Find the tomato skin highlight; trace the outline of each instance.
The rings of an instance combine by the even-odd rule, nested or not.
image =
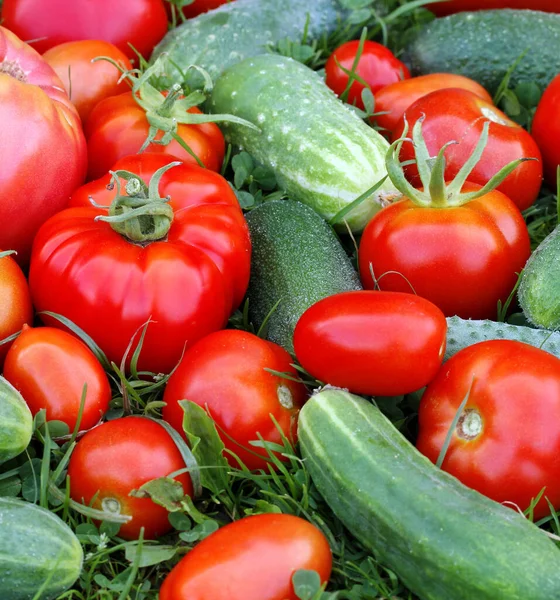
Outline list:
[[[366,40],[363,45],[363,50],[355,71],[357,75],[366,82],[373,93],[385,86],[410,77],[410,72],[404,63],[397,59],[391,51],[380,43]],[[343,93],[348,83],[349,77],[340,67],[337,62],[344,68],[351,71],[360,45],[359,39],[345,43],[338,47],[330,56],[325,66],[326,78],[326,84],[339,96]],[[365,108],[360,95],[365,87],[361,82],[354,80],[348,93],[347,102],[355,105],[361,109]]]
[[[111,43],[99,40],[80,40],[61,44],[46,51],[42,56],[58,75],[78,112],[82,121],[85,122],[90,113],[98,102],[108,97],[126,92],[130,89],[126,82],[118,83],[121,73],[114,65],[105,60],[91,61],[100,56],[111,58],[127,70],[132,69],[132,65],[124,53]]]
[[[268,455],[265,449],[250,446],[249,442],[258,440],[257,432],[261,434],[264,440],[281,444],[281,436],[270,417],[272,413],[287,438],[295,442],[297,413],[309,395],[304,385],[272,374],[264,369],[288,373],[293,377],[297,377],[297,372],[291,365],[292,359],[288,352],[276,344],[261,339],[253,334],[239,330],[223,330],[204,337],[186,351],[179,365],[169,379],[162,400],[167,403],[162,412],[163,418],[184,436],[183,425],[183,411],[178,402],[187,399],[208,410],[210,415],[218,425],[217,429],[225,446],[236,454],[249,469],[266,469],[270,461],[265,459]],[[227,453],[226,457],[234,467],[239,463]],[[246,451],[242,446],[249,448],[252,452]]]
[[[70,458],[68,469],[70,480],[70,496],[76,501],[89,505],[96,494],[92,507],[101,509],[104,501],[115,499],[120,505],[120,513],[134,517],[130,521],[122,525],[118,535],[128,540],[137,539],[143,526],[145,539],[154,539],[173,529],[168,518],[168,511],[148,498],[137,498],[129,495],[132,490],[138,489],[147,482],[185,468],[185,464],[179,450],[166,430],[158,423],[150,419],[138,416],[130,416],[106,422],[85,434],[79,441]],[[181,483],[185,494],[192,495],[193,491],[190,476],[185,472],[173,478]]]
[[[538,196],[542,182],[542,158],[539,148],[529,133],[494,106],[465,89],[442,89],[422,97],[407,108],[393,134],[393,142],[402,136],[406,119],[411,130],[418,119],[425,115],[422,131],[431,156],[436,156],[445,143],[453,140],[459,142],[448,147],[445,151],[446,163],[445,178],[450,180],[454,178],[473,151],[479,139],[485,122],[490,121],[488,142],[479,161],[469,176],[468,181],[484,185],[504,166],[514,160],[522,158],[536,158],[518,166],[497,188],[507,196],[523,211],[532,205]],[[416,164],[405,167],[406,178],[415,186],[421,185]],[[414,148],[410,142],[404,142],[400,156],[402,161],[414,159]]]
[[[496,319],[498,300],[506,301],[517,280],[517,274],[521,271],[530,255],[530,240],[526,225],[519,210],[508,197],[496,190],[460,207],[444,208],[428,208],[415,205],[409,199],[404,198],[384,208],[369,222],[364,231],[359,245],[359,270],[364,289],[374,289],[375,285],[370,272],[370,264],[381,290],[388,291],[413,292],[433,302],[445,315],[476,319]],[[467,182],[461,191],[466,192],[481,189],[478,185]]]
[[[32,328],[24,324],[22,332],[12,345],[5,359],[3,375],[22,395],[34,416],[41,409],[46,409],[46,421],[57,420],[66,423],[72,433],[77,423],[84,385],[88,385],[83,412],[79,427],[82,432],[96,426],[108,409],[111,398],[111,390],[107,376],[94,354],[80,339],[62,330],[49,327]]]
[[[421,297],[406,293],[374,291],[354,291],[330,296],[311,306],[300,318],[294,331],[294,345],[296,356],[303,368],[320,381],[361,394],[390,396],[408,393],[424,387],[435,375],[441,364],[445,350],[447,324],[444,315],[438,307]]]
[[[544,165],[545,178],[548,184],[554,189],[556,189],[557,168],[560,163],[560,150],[558,145],[558,141],[560,133],[560,75],[557,75],[551,82],[545,90],[539,102],[532,122],[531,133],[542,153]]]
[[[464,436],[460,425],[454,433],[441,468],[456,477],[466,485],[499,502],[514,502],[524,511],[546,485],[544,494],[557,510],[560,506],[560,485],[557,475],[560,465],[560,431],[557,425],[560,418],[560,360],[547,352],[517,341],[494,340],[475,344],[460,351],[445,363],[422,397],[419,410],[419,433],[416,445],[432,462],[436,461],[452,421],[463,399],[470,393],[463,413],[471,411],[471,432],[482,430],[471,439]],[[536,521],[550,513],[544,496],[535,507],[534,517]],[[473,412],[481,418],[473,420]]]
[[[332,566],[331,552],[326,538],[315,526],[301,518],[285,514],[262,514],[243,518],[223,527],[203,540],[178,563],[166,578],[160,590],[160,600],[256,600],[297,600],[291,581],[294,572],[299,569],[317,570],[322,583],[328,581]]]

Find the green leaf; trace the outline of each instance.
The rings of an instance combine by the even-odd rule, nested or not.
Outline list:
[[[264,500],[257,500],[255,504],[254,508],[245,509],[245,515],[249,515],[266,514],[272,513],[277,514],[282,513],[282,510],[276,505],[270,503]]]
[[[100,526],[99,530],[100,534],[104,534],[110,538],[115,537],[119,532],[121,525],[120,523],[111,522],[107,521],[103,521]]]
[[[207,537],[213,533],[218,530],[219,526],[217,522],[213,520],[206,520],[201,523],[196,525],[191,531],[186,532],[182,532],[179,536],[182,540],[191,543],[199,541]]]
[[[262,166],[257,166],[252,174],[254,179],[261,187],[263,190],[270,191],[275,189],[277,185],[276,177],[274,171],[266,167]]]
[[[15,476],[8,479],[0,481],[0,497],[17,497],[20,493],[22,489],[22,482],[20,478]]]
[[[190,518],[185,514],[181,512],[173,512],[168,515],[170,524],[178,531],[189,531],[192,527],[192,522]]]
[[[149,498],[154,502],[165,508],[171,512],[181,510],[181,502],[185,496],[182,484],[178,481],[167,477],[162,477],[150,481],[141,486],[138,490],[132,490],[129,495],[138,498]]]
[[[140,569],[162,563],[174,557],[178,549],[177,547],[166,545],[142,545],[141,554],[138,565]],[[138,552],[138,544],[128,544],[125,549],[125,558],[132,563],[136,559]]]
[[[48,431],[50,439],[58,439],[69,435],[70,431],[68,425],[61,421],[54,420],[52,421],[48,421]],[[43,424],[40,428],[41,433],[45,434],[45,425]]]
[[[312,600],[321,590],[321,581],[317,571],[300,569],[296,571],[292,577],[292,581],[296,595],[301,600]]]
[[[234,183],[236,188],[240,189],[248,178],[252,173],[254,169],[254,162],[250,154],[242,152],[232,158],[231,164],[234,171]]]
[[[235,190],[236,195],[241,208],[247,210],[255,206],[255,198],[251,193],[244,191]]]
[[[542,94],[542,91],[538,85],[534,82],[522,82],[517,85],[514,91],[520,103],[527,108],[532,108],[537,106]]]

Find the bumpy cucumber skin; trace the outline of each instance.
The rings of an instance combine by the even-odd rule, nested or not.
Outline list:
[[[525,316],[530,322],[539,327],[555,330],[560,329],[560,225],[554,231],[547,236],[533,253],[525,265],[518,290],[519,303]]]
[[[4,378],[0,376],[0,464],[15,457],[26,449],[31,439],[33,426],[33,418],[29,408],[19,392]]]
[[[413,75],[443,72],[451,72],[472,78],[494,94],[507,71],[525,50],[530,48],[512,74],[509,85],[514,86],[521,82],[536,82],[543,90],[560,70],[560,15],[529,10],[501,9],[471,12],[462,12],[432,21],[421,30],[407,48],[405,59],[410,65]]]
[[[176,64],[184,71],[190,65],[198,65],[207,71],[214,80],[226,68],[246,58],[267,52],[269,46],[285,38],[289,38],[295,41],[301,40],[305,29],[307,17],[309,14],[309,37],[312,39],[335,30],[341,18],[344,14],[337,0],[237,0],[189,20],[170,31],[156,47],[151,58],[151,63],[163,52],[167,53],[170,59],[168,71],[180,82],[182,77],[172,63]]]
[[[286,200],[268,202],[252,210],[247,217],[252,243],[251,277],[247,294],[250,320],[256,327],[260,326],[279,300],[278,305],[267,322],[268,326],[267,338],[293,353],[293,332],[300,315],[314,303],[326,297],[340,292],[362,289],[357,273],[332,230],[321,217],[310,208],[298,202]]]
[[[260,128],[260,132],[234,123],[224,123],[222,127],[227,141],[244,149],[275,172],[279,185],[294,199],[309,205],[327,220],[373,186],[387,174],[384,161],[389,144],[381,135],[362,121],[354,112],[344,106],[315,71],[290,58],[269,54],[248,59],[228,69],[216,82],[209,104],[210,111],[216,113],[230,113],[252,122]],[[352,231],[361,231],[374,214],[382,208],[384,200],[394,199],[399,194],[390,181],[386,180],[384,185],[345,217]]]
[[[414,448],[370,402],[341,390],[326,389],[309,399],[300,412],[298,434],[301,451],[314,483],[333,511],[352,533],[386,565],[422,600],[548,600],[560,597],[560,551],[544,533],[514,510],[505,507],[464,486],[455,478],[440,470]]]
[[[544,350],[560,358],[560,332],[504,323],[499,323],[489,320],[469,320],[454,316],[447,318],[447,339],[444,360],[447,360],[462,349],[479,342],[497,339],[502,339],[519,341]]]
[[[0,599],[5,600],[32,600],[45,581],[50,578],[44,593],[40,596],[41,600],[51,600],[70,587],[77,579],[81,571],[83,560],[83,552],[81,544],[70,528],[55,514],[43,508],[16,498],[0,498]]]

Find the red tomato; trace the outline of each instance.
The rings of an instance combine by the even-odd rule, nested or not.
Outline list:
[[[560,481],[557,476],[560,466],[560,360],[547,352],[516,341],[493,340],[473,345],[457,353],[446,363],[426,390],[420,403],[417,448],[435,463],[461,403],[468,393],[468,399],[453,433],[442,468],[456,477],[466,485],[499,502],[513,502],[524,511],[545,486],[544,494],[556,509],[560,509]],[[535,509],[534,516],[537,520],[551,513],[543,496]]]
[[[381,44],[366,40],[363,45],[363,50],[356,68],[355,72],[369,87],[373,93],[385,86],[410,77],[410,73],[406,65],[396,58],[390,50]],[[344,92],[350,78],[339,65],[351,72],[357,55],[360,41],[354,40],[345,43],[338,47],[330,56],[325,66],[326,74],[326,84],[339,96]],[[364,106],[360,95],[365,87],[360,81],[354,81],[351,86],[347,98],[347,102],[363,109]]]
[[[203,540],[178,563],[166,578],[160,590],[160,600],[297,600],[291,580],[296,570],[305,569],[318,571],[322,583],[329,580],[332,566],[332,557],[328,541],[318,528],[301,518],[284,514],[262,514],[243,518],[223,527]]]
[[[44,53],[43,57],[55,71],[60,78],[83,122],[85,122],[91,111],[98,102],[105,98],[123,93],[131,89],[126,82],[118,82],[121,75],[120,71],[108,61],[103,60],[92,62],[94,58],[102,56],[111,58],[127,70],[132,69],[132,65],[124,53],[111,43],[98,40],[81,40],[61,44],[50,49]]]
[[[193,18],[200,14],[207,12],[234,0],[194,0],[191,4],[184,6],[181,10],[183,14],[186,18]],[[170,10],[171,2],[166,2],[169,14]]]
[[[131,416],[107,422],[86,433],[76,446],[69,461],[70,493],[72,499],[97,508],[132,516],[132,520],[120,527],[119,536],[125,539],[137,539],[143,526],[145,539],[152,539],[163,535],[172,529],[169,522],[167,510],[148,498],[137,498],[129,495],[132,490],[136,490],[151,480],[168,476],[177,471],[185,469],[185,463],[177,446],[164,427],[150,419],[138,416]],[[181,484],[186,495],[193,495],[191,477],[185,472],[175,477]]]
[[[430,4],[425,7],[430,10],[438,16],[442,16],[452,14],[457,12],[466,11],[508,8],[513,9],[527,9],[538,10],[546,12],[560,12],[560,6],[557,0],[451,0],[445,2]]]
[[[100,363],[88,347],[76,337],[59,329],[48,327],[32,328],[24,325],[22,332],[12,345],[6,357],[3,375],[22,394],[33,415],[45,408],[47,421],[56,420],[66,423],[72,432],[77,422],[84,385],[88,385],[82,418],[80,422],[80,430],[87,430],[97,425],[107,410],[111,399],[111,391],[108,379]]]
[[[560,75],[557,75],[548,86],[540,100],[532,122],[531,133],[542,153],[546,181],[556,190],[557,167],[560,165],[560,148],[558,144],[558,140],[560,135]]]
[[[454,140],[459,142],[448,147],[445,152],[446,164],[445,177],[452,180],[471,154],[479,139],[485,122],[490,121],[489,139],[479,162],[469,176],[469,181],[484,185],[505,165],[516,159],[533,157],[539,159],[523,163],[510,174],[497,189],[505,194],[522,210],[528,208],[536,199],[542,183],[542,170],[541,155],[536,143],[527,131],[511,120],[499,109],[467,90],[461,89],[442,89],[422,97],[407,108],[393,135],[393,141],[401,137],[406,119],[411,130],[420,116],[425,115],[422,131],[431,156],[436,156],[445,143]],[[400,156],[402,161],[414,159],[414,148],[410,142],[404,142]],[[419,186],[418,172],[415,164],[405,168],[409,181]]]
[[[0,223],[5,224],[0,229],[0,247],[18,251],[16,261],[23,266],[28,263],[32,240],[39,226],[50,216],[62,209],[72,191],[83,182],[86,168],[86,146],[78,115],[63,89],[61,81],[48,64],[30,47],[5,28],[0,27],[0,121],[3,125],[0,140],[0,162],[2,169],[0,180]]]
[[[129,155],[137,153],[148,136],[149,126],[145,112],[134,99],[132,91],[107,98],[98,103],[91,113],[85,126],[88,149],[88,180],[104,176],[117,160]],[[214,122],[195,125],[179,124],[177,133],[188,145],[206,167],[213,171],[220,171],[225,153],[225,140],[218,126]],[[175,139],[167,145],[151,143],[148,148],[149,152],[165,154],[191,164],[199,164]],[[188,112],[200,114],[200,110],[193,106]],[[162,137],[160,132],[158,139]]]
[[[40,53],[65,42],[80,40],[102,40],[110,42],[115,45],[131,59],[137,59],[136,53],[131,49],[130,44],[147,59],[155,45],[159,42],[167,32],[167,16],[162,0],[127,0],[126,5],[126,14],[119,15],[114,1],[110,0],[28,0],[4,0],[2,10],[3,25],[24,40],[33,40],[33,47]]]
[[[33,310],[30,293],[26,278],[12,256],[8,255],[3,256],[0,251],[0,342],[21,330],[24,324],[33,322]],[[0,344],[0,373],[6,355],[11,344]]]
[[[384,113],[375,117],[375,122],[377,126],[384,129],[383,133],[391,134],[397,126],[399,121],[409,106],[422,97],[434,91],[449,88],[459,88],[469,90],[487,102],[492,104],[492,97],[480,84],[464,76],[448,73],[433,73],[399,81],[384,87],[375,93],[375,113]]]
[[[370,264],[381,289],[388,291],[414,292],[436,304],[448,316],[456,315],[474,319],[495,318],[498,300],[505,302],[530,254],[530,243],[527,228],[520,212],[510,199],[496,190],[458,207],[442,208],[417,206],[406,197],[379,211],[364,229],[359,248],[359,265],[362,282],[365,288],[373,290],[374,284],[370,270]],[[478,190],[480,186],[466,182],[462,192]]]
[[[169,379],[163,399],[167,403],[163,410],[163,418],[183,435],[183,411],[177,401],[187,399],[208,408],[210,415],[218,425],[218,431],[226,447],[236,453],[249,469],[266,468],[268,454],[265,449],[250,446],[249,442],[258,440],[257,432],[267,441],[281,443],[281,437],[270,416],[274,416],[285,436],[295,441],[297,412],[309,394],[304,385],[270,373],[266,369],[288,373],[293,377],[297,377],[297,372],[291,365],[291,356],[278,345],[261,339],[250,333],[238,330],[224,330],[209,335],[199,341],[186,352],[177,368]],[[239,466],[231,456],[226,455],[231,464]]]
[[[179,212],[188,211],[189,218],[182,224],[190,243],[210,255],[227,283],[227,290],[232,312],[239,306],[246,292],[249,278],[251,247],[248,229],[234,192],[225,179],[215,172],[188,163],[174,167],[163,175],[159,188],[161,197],[171,197],[173,207]],[[111,175],[107,173],[103,177],[83,185],[74,192],[69,203],[70,207],[91,207],[90,196],[98,204],[109,206],[117,194],[116,187],[107,188],[111,181]],[[170,162],[171,158],[163,154],[144,153],[129,156],[117,161],[112,167],[112,171],[125,170],[136,174],[147,184],[156,171]],[[127,194],[122,180],[122,193]]]
[[[441,310],[425,299],[411,294],[375,291],[356,291],[336,294],[316,303],[303,313],[296,326],[294,334],[294,345],[296,357],[304,369],[322,382],[349,389],[353,393],[373,395],[400,395],[420,389],[430,382],[440,367],[445,350],[447,323]]]

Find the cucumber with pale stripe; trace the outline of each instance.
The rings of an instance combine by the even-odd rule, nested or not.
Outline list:
[[[406,440],[373,404],[362,398],[337,389],[325,389],[306,402],[299,415],[298,435],[301,452],[314,484],[334,512],[354,536],[373,552],[377,560],[395,572],[406,586],[422,600],[549,600],[560,597],[560,551],[544,532],[516,511],[493,501],[461,484],[456,478],[439,469]]]
[[[254,123],[261,131],[231,123],[223,123],[222,128],[228,141],[250,153],[253,157],[273,170],[280,186],[293,199],[309,205],[326,219],[330,219],[386,176],[385,157],[389,144],[381,135],[362,121],[353,111],[345,106],[325,84],[318,74],[304,65],[290,58],[269,54],[248,59],[231,67],[217,80],[209,102],[210,112],[232,114]],[[347,215],[345,220],[353,231],[361,231],[370,219],[384,204],[400,195],[388,179]]]
[[[4,377],[0,376],[0,464],[15,457],[26,449],[31,439],[33,427],[33,418],[30,409],[18,390],[11,385]]]

